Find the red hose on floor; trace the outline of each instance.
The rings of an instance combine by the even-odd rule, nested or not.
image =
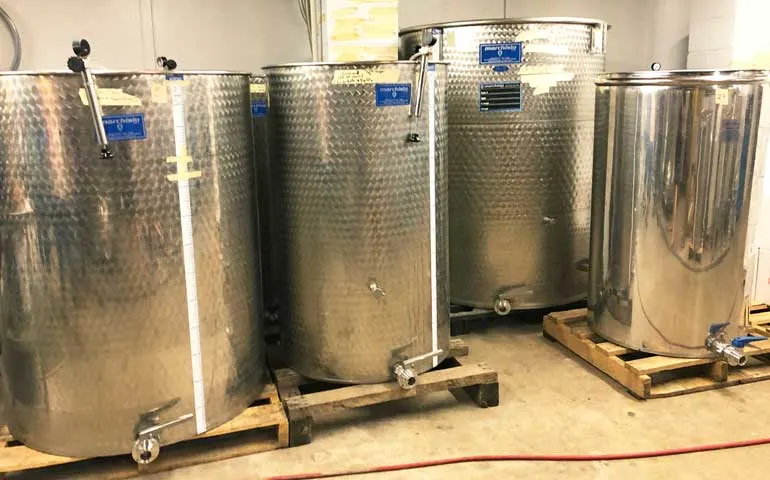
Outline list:
[[[268,477],[268,480],[293,480],[316,479],[406,470],[445,465],[476,462],[529,461],[552,462],[578,462],[626,460],[687,454],[770,444],[770,438],[762,438],[758,439],[662,450],[625,453],[584,455],[566,454],[543,455],[539,454],[487,455],[471,456],[383,466],[329,473],[309,473]]]

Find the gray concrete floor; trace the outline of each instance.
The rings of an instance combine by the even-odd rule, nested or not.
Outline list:
[[[770,436],[770,381],[669,398],[642,401],[634,399],[616,384],[555,343],[542,338],[540,323],[499,320],[482,325],[464,337],[472,349],[468,361],[488,363],[499,371],[501,406],[482,410],[466,399],[459,401],[447,392],[346,412],[316,421],[312,445],[280,450],[154,475],[152,479],[203,478],[258,479],[281,474],[335,471],[341,469],[479,454],[536,453],[606,453],[659,449]],[[354,477],[381,480],[406,479],[499,479],[516,478],[623,479],[650,478],[702,479],[738,477],[742,479],[770,479],[770,447],[764,446],[717,452],[631,461],[576,463],[478,463]]]

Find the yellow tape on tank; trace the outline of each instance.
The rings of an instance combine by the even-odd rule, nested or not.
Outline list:
[[[400,76],[399,70],[395,69],[346,69],[344,70],[335,70],[332,82],[334,84],[364,84],[387,83],[393,83],[398,81]]]
[[[97,88],[97,95],[100,106],[142,106],[141,100],[138,97],[125,93],[122,89],[116,88]],[[79,91],[79,96],[84,106],[89,104],[87,95],[85,89],[81,88]]]
[[[188,164],[192,162],[192,158],[189,156],[174,156],[166,158],[166,162],[170,164],[177,164],[177,173],[167,175],[167,179],[172,182],[176,182],[201,177],[203,173],[199,170],[192,171],[188,170]]]

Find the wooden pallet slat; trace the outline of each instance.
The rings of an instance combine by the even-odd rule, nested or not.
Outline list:
[[[770,379],[770,364],[766,364],[770,358],[770,340],[755,342],[745,349],[746,355],[755,360],[744,368],[729,368],[726,362],[720,360],[677,358],[648,354],[639,358],[639,353],[587,333],[587,312],[584,308],[567,312],[550,313],[544,318],[543,327],[544,336],[552,338],[583,359],[615,380],[636,396],[645,399],[672,396]],[[624,359],[630,353],[634,358]]]
[[[5,425],[0,430],[0,474],[37,469],[44,469],[58,476],[70,477],[119,479],[135,477],[145,473],[165,471],[285,447],[289,445],[289,424],[275,385],[268,383],[256,403],[228,422],[189,440],[162,447],[160,455],[156,461],[147,465],[136,465],[129,455],[99,458],[75,458],[58,456],[39,452],[16,442]]]
[[[274,378],[289,419],[289,440],[291,447],[310,443],[312,435],[313,418],[329,414],[333,410],[359,408],[442,391],[463,392],[469,395],[474,402],[483,407],[497,406],[499,399],[498,373],[484,364],[462,365],[456,357],[467,355],[468,347],[460,339],[452,339],[449,355],[436,369],[419,375],[417,383],[413,389],[403,390],[396,382],[389,382],[376,384],[342,385],[325,384],[306,379],[290,369],[279,369],[274,371]],[[303,387],[313,390],[306,393],[301,392]]]

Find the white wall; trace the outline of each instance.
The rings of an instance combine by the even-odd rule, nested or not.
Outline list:
[[[295,0],[0,0],[1,4],[18,24],[23,41],[22,69],[63,69],[71,52],[69,46],[72,39],[86,36],[93,45],[93,63],[111,68],[137,69],[153,67],[156,54],[172,57],[185,69],[222,69],[255,71],[265,64],[310,60],[310,54],[304,25]],[[400,26],[456,20],[487,18],[541,16],[576,16],[602,19],[613,25],[608,38],[607,70],[646,69],[653,60],[661,61],[667,68],[684,68],[681,52],[689,28],[689,0],[401,0]],[[3,32],[0,36],[0,68],[6,68],[11,59],[10,42]]]
[[[304,23],[294,0],[1,0],[0,4],[15,21],[22,37],[23,51],[21,69],[65,69],[67,57],[72,55],[70,45],[72,40],[83,37],[92,43],[92,60],[95,65],[118,69],[153,68],[156,54],[175,58],[183,69],[219,69],[255,71],[265,64],[311,60]],[[0,68],[7,68],[13,55],[8,35],[0,36]]]

